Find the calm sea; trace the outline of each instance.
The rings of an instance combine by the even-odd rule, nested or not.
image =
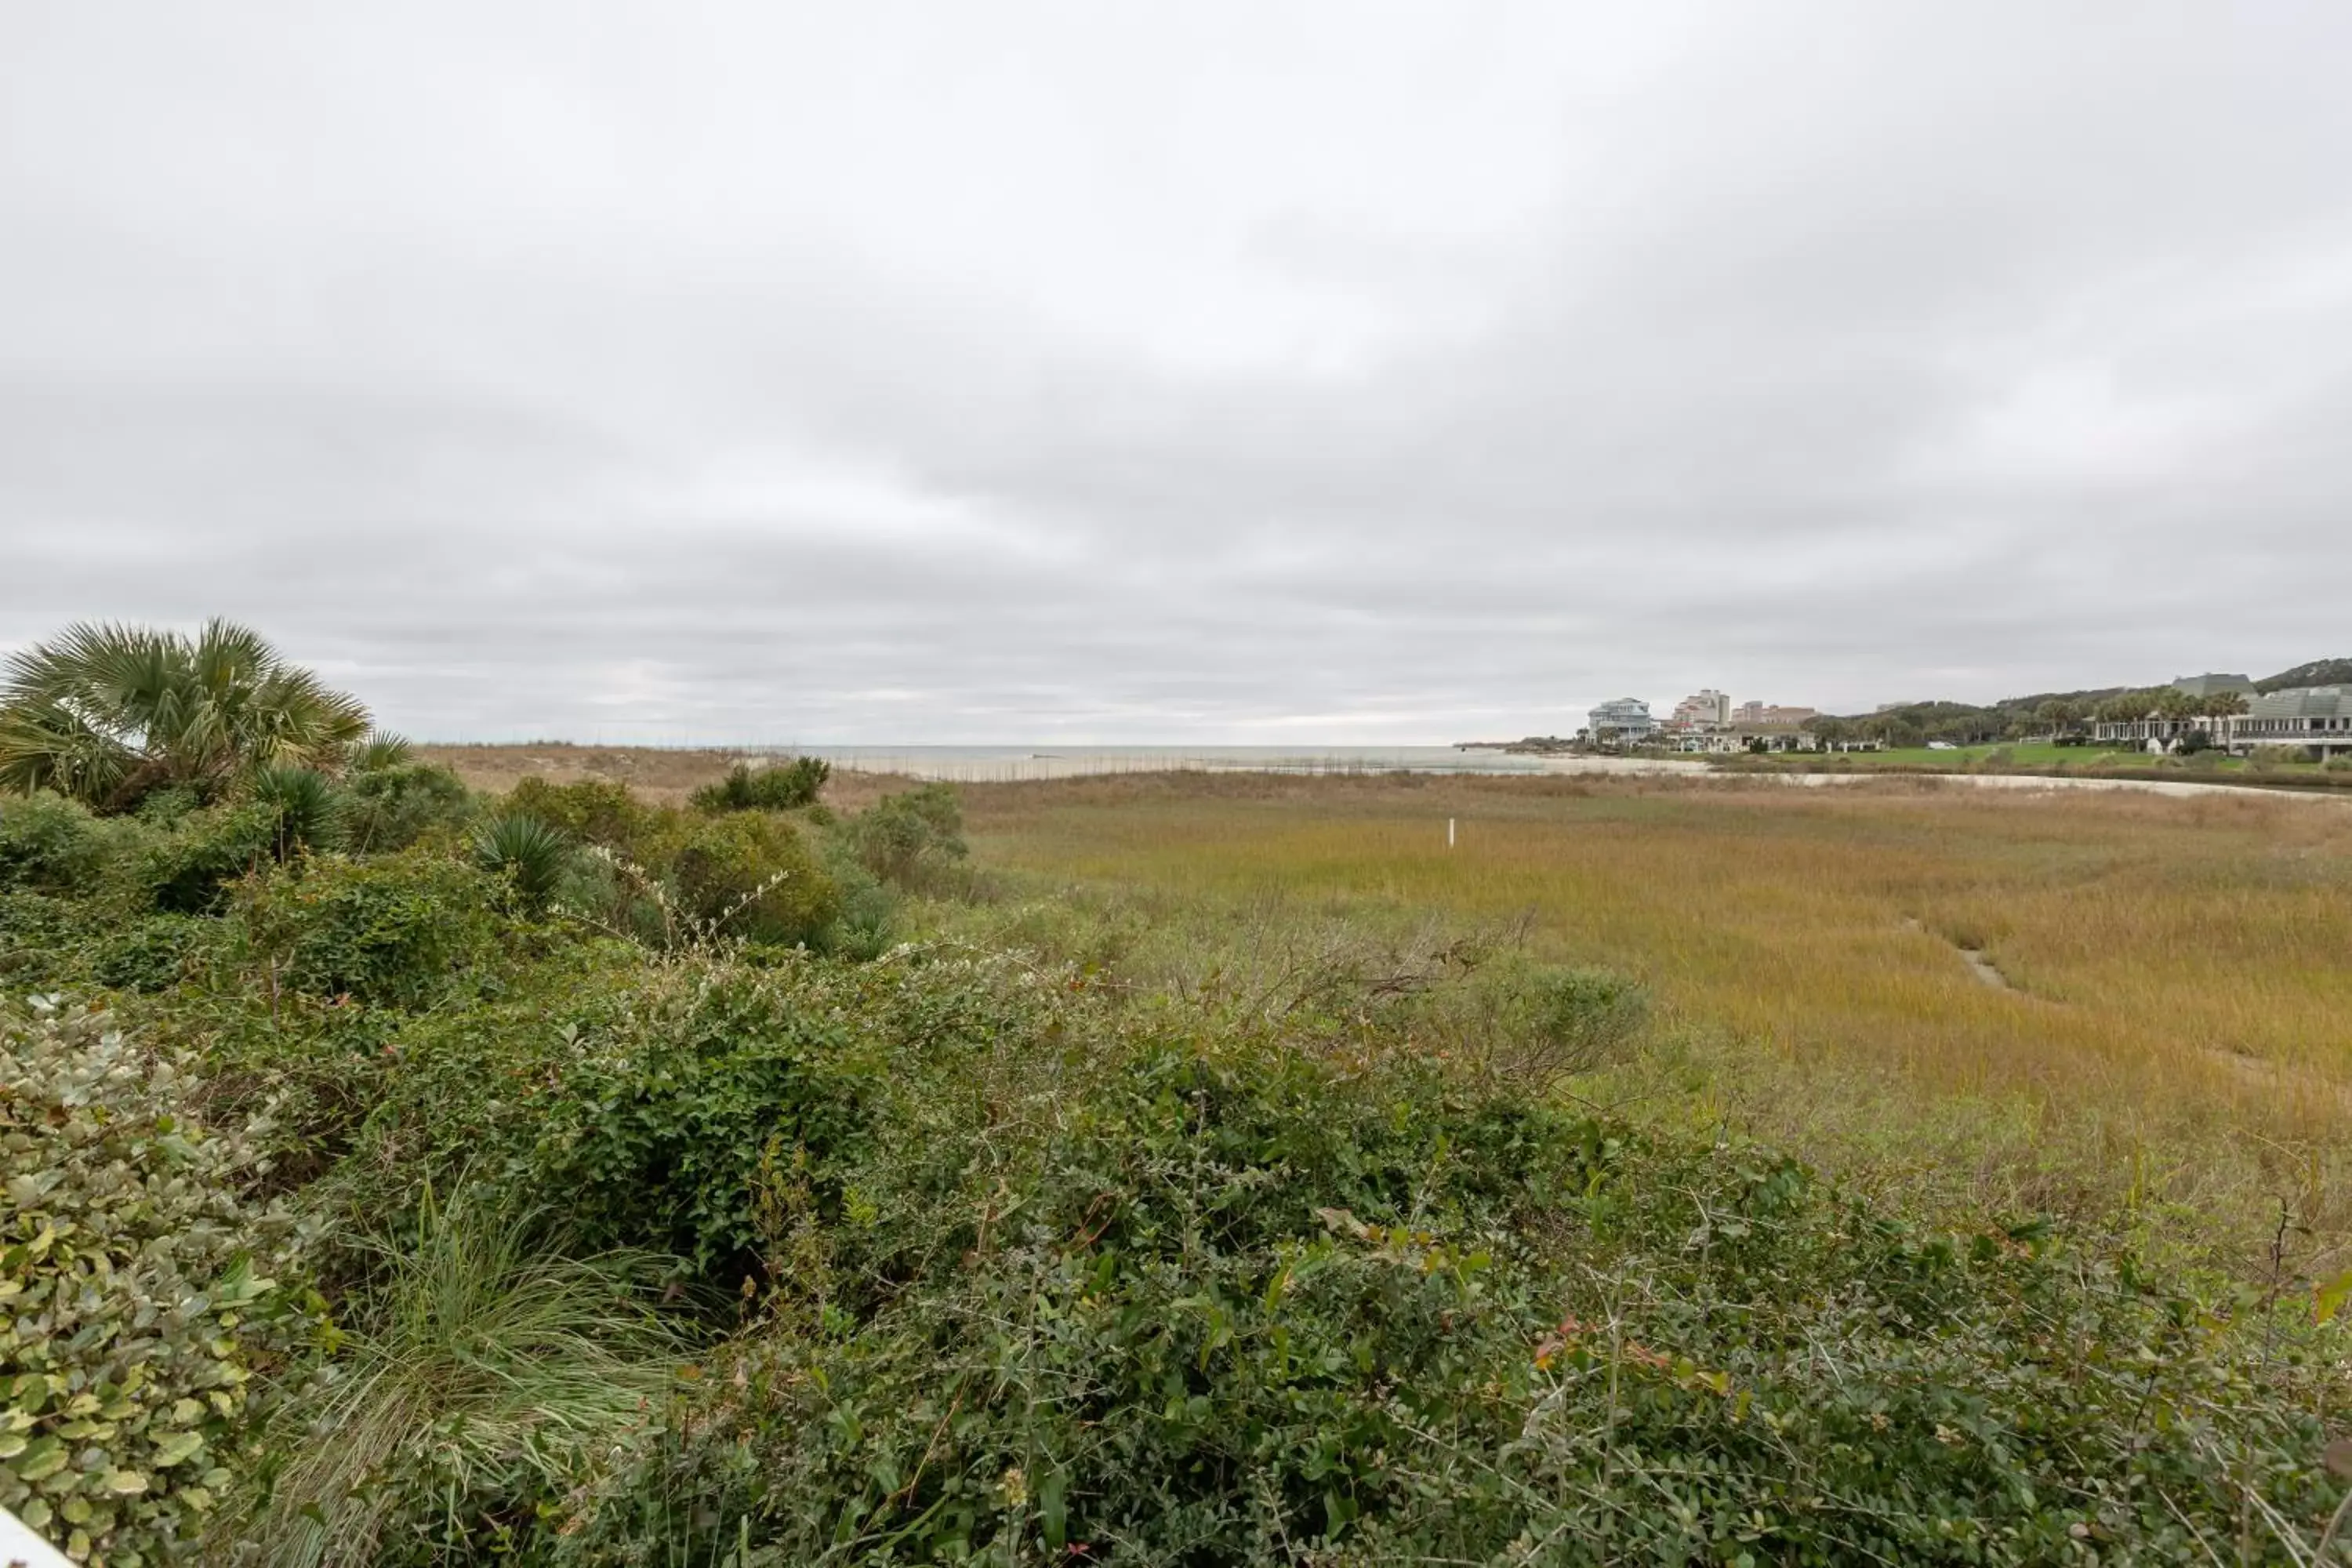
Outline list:
[[[1395,773],[1505,774],[1591,773],[1653,773],[1697,766],[1624,759],[1543,757],[1440,746],[1340,747],[1165,746],[1092,747],[1034,745],[1026,746],[812,746],[793,749],[827,759],[839,768],[959,782],[1003,782],[1108,773],[1178,771],[1254,772],[1312,774]]]

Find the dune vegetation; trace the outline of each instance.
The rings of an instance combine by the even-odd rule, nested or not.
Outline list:
[[[2326,1102],[2346,1065],[2315,1021],[2343,1015],[2345,828],[2324,807],[1803,795],[1756,786],[1625,790],[1383,780],[1124,779],[956,791],[908,783],[837,791],[818,764],[712,774],[651,800],[610,779],[530,776],[479,793],[329,695],[335,731],[277,746],[261,700],[228,727],[128,717],[105,731],[129,766],[38,771],[0,807],[0,1502],[82,1562],[407,1564],[2296,1563],[2346,1560],[2347,1343]],[[15,732],[63,734],[121,694],[95,685]],[[291,692],[256,659],[205,690]]]
[[[1401,777],[1300,781],[1198,774],[966,788],[963,797],[983,858],[1056,888],[1084,887],[1127,932],[1133,963],[1181,968],[1215,963],[1202,943],[1263,942],[1286,924],[1338,912],[1369,930],[1520,921],[1535,955],[1607,966],[1648,986],[1661,1012],[1645,1050],[1591,1092],[1626,1099],[1635,1115],[1732,1124],[1857,1175],[1905,1181],[1915,1194],[2114,1216],[2121,1205],[2179,1235],[2260,1252],[2282,1195],[2335,1259],[2352,1215],[2352,811],[2330,802],[1970,791],[1919,780],[1811,791],[1740,778],[1686,783]],[[1243,912],[1241,921],[1192,919],[1194,907]]]

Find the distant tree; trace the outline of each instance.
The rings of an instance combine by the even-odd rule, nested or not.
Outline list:
[[[2248,711],[2249,705],[2247,698],[2241,692],[2219,692],[2202,700],[2200,705],[2202,716],[2225,717],[2242,715]]]
[[[336,766],[369,731],[368,711],[355,699],[325,687],[311,672],[289,663],[257,632],[216,618],[194,637],[173,631],[87,622],[9,658],[0,697],[0,787],[53,789],[104,812],[126,811],[156,789],[179,788],[208,799],[259,768]]]
[[[2084,710],[2082,704],[2067,699],[2053,699],[2043,701],[2035,710],[2035,717],[2054,734],[2068,734],[2081,724],[2084,716]]]

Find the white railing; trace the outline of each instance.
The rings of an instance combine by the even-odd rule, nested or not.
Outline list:
[[[68,1558],[43,1540],[4,1508],[0,1508],[0,1568],[73,1568]]]

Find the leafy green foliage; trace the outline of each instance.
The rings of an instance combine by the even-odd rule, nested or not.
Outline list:
[[[270,764],[314,765],[334,763],[367,731],[366,710],[353,699],[323,687],[310,672],[289,663],[252,630],[216,618],[194,636],[114,625],[81,624],[10,658],[0,698],[0,787],[54,789],[105,812],[127,811],[155,789],[178,786],[209,798],[242,773]]]
[[[2335,1497],[2318,1467],[2325,1430],[2310,1413],[2330,1373],[2316,1347],[2255,1300],[2242,1310],[2275,1324],[2270,1355],[2116,1260],[2053,1246],[2032,1227],[1955,1237],[1915,1234],[1761,1151],[1653,1142],[1603,1119],[1570,1116],[1407,1055],[1314,1057],[1286,1045],[1122,1028],[1062,979],[953,963],[903,973],[851,1016],[890,1026],[862,1039],[805,1032],[793,1048],[800,1100],[740,1189],[761,1244],[763,1326],[729,1348],[668,1438],[612,1478],[558,1546],[587,1562],[659,1561],[657,1550],[753,1547],[769,1562],[1066,1559],[1075,1548],[1139,1562],[1520,1560],[1676,1562],[2042,1562],[2094,1539],[2109,1561],[2176,1562],[2231,1528],[2250,1484],[2305,1545]],[[854,1062],[855,1120],[811,1138],[812,1064]],[[814,972],[765,976],[771,1008],[820,1007],[833,986]],[[677,1060],[625,1051],[648,1085],[676,1081]],[[2294,1400],[2245,1400],[2258,1373]],[[583,1151],[613,1135],[602,1123],[566,1141]],[[600,1084],[581,1100],[625,1106],[629,1098]],[[652,1153],[606,1187],[662,1166]]]
[[[42,792],[21,799],[0,798],[0,888],[23,888],[55,893],[85,892],[94,886],[107,857],[107,838],[100,826],[79,804]]]
[[[0,1247],[0,1489],[109,1563],[158,1561],[210,1510],[212,1553],[285,1563],[1489,1562],[1762,1563],[2307,1560],[2342,1488],[2323,1470],[2346,1345],[2339,1298],[2163,1279],[2126,1249],[2003,1220],[1928,1230],[1744,1142],[1641,1133],[1549,1089],[1634,1048],[1647,997],[1622,976],[1532,962],[1518,927],[1457,932],[1405,911],[1165,910],[1076,899],[905,907],[970,939],[888,944],[892,889],[964,888],[953,793],[919,790],[845,821],[650,808],[614,785],[528,785],[478,838],[453,795],[401,851],[274,855],[280,819],[257,801],[103,819],[55,801],[0,807],[0,973],[117,986],[160,1038],[203,1041],[205,1057],[136,1053],[78,1013],[11,1022],[0,1096],[0,1141],[13,1185]],[[225,1306],[215,1279],[316,1279],[337,1325],[305,1341],[284,1288]],[[99,1403],[56,1405],[16,1349],[38,1342]],[[151,1405],[130,1379],[225,1378]],[[164,1460],[179,1414],[194,1415],[201,1454]],[[289,1211],[340,1222],[298,1249]],[[287,1403],[264,1425],[249,1394],[265,1384]]]
[[[690,800],[696,809],[710,813],[753,810],[776,811],[797,809],[814,805],[831,774],[831,763],[820,758],[798,756],[755,770],[744,763],[737,763],[722,780],[696,791]]]
[[[961,808],[951,786],[932,784],[887,797],[847,821],[845,831],[857,858],[875,877],[906,887],[921,887],[936,880],[950,868],[961,861],[969,852],[962,838]]]
[[[296,1278],[298,1229],[288,1212],[242,1196],[258,1164],[253,1130],[201,1124],[187,1110],[196,1064],[187,1056],[151,1055],[126,1040],[105,1016],[50,1006],[0,1014],[0,1163],[7,1199],[0,1242],[0,1505],[60,1542],[70,1556],[127,1568],[164,1560],[194,1537],[233,1479],[229,1466],[256,1420],[256,1379],[288,1363],[306,1336]]]
[[[469,820],[476,810],[473,797],[455,773],[443,767],[428,763],[401,763],[354,769],[345,779],[343,791],[348,847],[356,853],[383,853],[405,849],[436,832],[453,832]]]
[[[476,868],[420,850],[363,862],[331,861],[265,870],[240,887],[236,912],[263,984],[369,1005],[415,1008],[474,982],[493,959],[503,925],[496,911],[497,884]]]
[[[179,983],[215,942],[216,922],[182,914],[158,913],[110,928],[92,944],[91,973],[100,983],[115,988],[144,992],[162,992]]]
[[[658,860],[678,910],[698,928],[761,943],[789,945],[812,940],[835,914],[836,892],[789,821],[769,813],[743,812],[716,817],[672,816],[655,839]]]
[[[637,801],[624,785],[602,780],[583,780],[564,785],[553,785],[539,778],[522,780],[506,799],[508,811],[526,814],[555,826],[573,840],[642,859],[641,842],[660,818],[659,813]]]

